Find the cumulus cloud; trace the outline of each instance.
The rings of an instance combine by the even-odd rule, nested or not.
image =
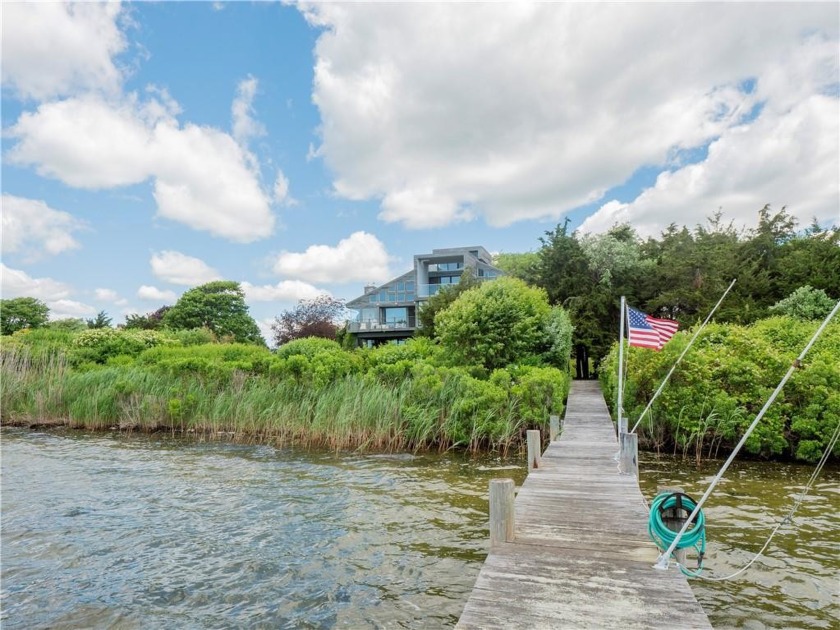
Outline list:
[[[308,283],[297,280],[285,280],[273,285],[254,285],[248,282],[242,282],[241,286],[248,301],[255,302],[281,302],[296,303],[302,300],[311,300],[323,295],[329,295],[329,292],[320,289]]]
[[[390,277],[389,256],[384,245],[376,236],[362,231],[358,231],[343,239],[334,247],[326,245],[314,245],[307,248],[304,253],[283,252],[278,256],[273,266],[274,273],[314,282],[341,283],[357,281],[384,281]]]
[[[756,106],[777,114],[775,142],[782,153],[820,153],[834,130],[830,125],[821,139],[796,125],[806,101],[820,94],[837,110],[837,68],[838,8],[836,4],[802,4],[791,7],[769,4],[726,4],[713,11],[701,4],[482,3],[421,5],[314,3],[301,7],[308,20],[325,28],[317,43],[313,99],[322,114],[322,144],[310,152],[333,169],[335,193],[347,199],[378,199],[382,202],[381,219],[414,228],[436,227],[478,216],[499,227],[521,219],[556,219],[580,205],[603,201],[606,191],[627,181],[640,167],[673,166],[674,156],[743,134],[740,146],[751,159],[734,174],[719,173],[725,162],[708,162],[705,172],[720,183],[719,193],[730,198],[744,194],[761,174],[762,151],[775,151],[756,133],[741,132],[752,125]],[[791,164],[790,182],[800,179],[783,203],[793,206],[816,197],[811,188],[817,185],[822,205],[808,211],[826,214],[827,190],[837,188],[835,176],[811,177],[812,161]]]
[[[172,304],[177,300],[177,296],[172,290],[162,290],[150,285],[142,285],[137,292],[137,297],[142,300],[148,301],[163,302]]]
[[[70,299],[59,299],[61,300],[48,301],[47,304],[50,309],[49,318],[55,320],[70,318],[77,318],[94,315],[98,312],[96,308],[90,305]]]
[[[84,223],[76,219],[68,213],[50,208],[44,201],[23,198],[3,193],[2,200],[2,251],[4,255],[13,253],[22,254],[27,260],[34,260],[46,255],[53,255],[81,247],[71,233],[84,229]]]
[[[237,242],[250,242],[270,235],[275,225],[268,198],[261,188],[257,172],[251,166],[252,156],[229,135],[216,129],[189,124],[180,125],[176,119],[177,104],[159,92],[142,101],[134,95],[117,102],[91,95],[41,104],[36,111],[23,113],[7,134],[18,141],[7,153],[7,159],[14,164],[34,166],[40,175],[57,179],[75,187],[97,189],[135,184],[154,177],[154,193],[159,215]]]
[[[738,225],[754,225],[760,208],[769,203],[777,209],[783,206],[803,224],[808,224],[814,218],[823,223],[840,224],[840,167],[838,103],[836,97],[820,93],[826,85],[817,85],[810,95],[791,100],[785,94],[773,99],[770,94],[783,85],[766,86],[760,81],[756,89],[759,95],[766,95],[768,103],[754,121],[730,128],[709,146],[707,158],[699,162],[661,173],[654,184],[630,202],[609,201],[583,222],[580,229],[585,232],[603,232],[616,223],[632,223],[642,236],[658,235],[669,223],[701,224],[719,208]],[[805,83],[819,73],[825,57],[805,48],[788,63],[797,67]],[[809,69],[802,57],[809,58],[817,67]],[[825,50],[825,42],[813,46]]]
[[[153,254],[150,260],[153,274],[158,278],[172,284],[191,286],[201,285],[214,280],[223,279],[217,271],[198,258],[192,257],[176,251],[161,251]]]
[[[126,299],[121,297],[116,291],[104,288],[96,288],[94,292],[96,299],[100,301],[112,303],[116,305],[125,307],[129,303]]]
[[[18,297],[32,297],[49,302],[68,298],[71,293],[71,287],[65,283],[49,278],[34,278],[21,270],[10,268],[0,262],[0,281],[2,297],[6,299]]]
[[[2,49],[3,65],[3,85],[11,87],[22,96],[41,99],[92,90],[114,93],[119,90],[123,76],[112,59],[126,49],[126,40],[117,23],[122,11],[119,3],[8,2],[3,4]]]

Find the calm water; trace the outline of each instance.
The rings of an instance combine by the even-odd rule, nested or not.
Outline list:
[[[449,627],[457,620],[486,554],[486,487],[490,477],[513,476],[519,484],[524,476],[523,464],[445,456],[367,456],[312,453],[259,446],[189,443],[166,438],[24,432],[2,430],[2,628],[300,628]],[[836,469],[823,477],[799,513],[797,533],[778,536],[767,557],[737,581],[720,584],[693,581],[694,590],[716,627],[837,627],[840,475]],[[799,466],[738,464],[706,513],[710,540],[707,565],[712,573],[729,573],[752,556],[812,470]],[[680,485],[698,497],[716,470],[664,460],[643,461],[643,487],[650,497],[660,482]]]

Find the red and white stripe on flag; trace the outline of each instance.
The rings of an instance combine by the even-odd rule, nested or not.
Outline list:
[[[660,350],[664,345],[676,332],[678,328],[678,322],[671,320],[655,318],[628,306],[628,338],[631,346]]]

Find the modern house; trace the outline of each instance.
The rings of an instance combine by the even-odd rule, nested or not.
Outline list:
[[[359,345],[369,346],[391,341],[401,342],[412,336],[417,327],[417,314],[423,302],[446,286],[459,283],[464,270],[469,269],[478,279],[492,279],[504,274],[492,264],[492,257],[485,248],[477,246],[433,250],[431,254],[415,255],[412,270],[380,286],[365,286],[363,295],[346,303],[347,308],[358,311],[356,319],[348,323],[348,331],[357,335]]]

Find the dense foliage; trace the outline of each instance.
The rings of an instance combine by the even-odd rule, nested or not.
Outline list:
[[[544,291],[529,286],[519,279],[504,277],[497,280],[485,283],[464,293],[435,318],[436,333],[442,347],[456,363],[482,366],[490,371],[514,363],[534,363],[541,352],[545,351],[548,341],[548,324],[551,311]]]
[[[805,284],[824,292],[832,302],[840,298],[840,229],[823,230],[814,225],[798,233],[796,222],[784,209],[774,213],[768,205],[759,211],[757,227],[740,232],[718,214],[693,229],[672,225],[657,238],[640,239],[628,225],[618,225],[604,235],[587,236],[569,232],[565,223],[546,233],[537,252],[540,261],[536,273],[526,265],[512,265],[516,273],[535,277],[534,283],[546,289],[552,304],[562,304],[569,312],[574,329],[574,346],[585,346],[594,358],[599,359],[606,354],[616,338],[620,296],[625,295],[631,305],[651,315],[676,319],[684,328],[703,320],[733,279],[738,280],[716,315],[716,321],[748,324],[773,314],[772,307]]]
[[[736,444],[813,334],[820,322],[787,317],[774,317],[746,326],[734,324],[710,324],[703,331],[676,370],[639,430],[641,438],[655,448],[670,448],[699,457],[725,452]],[[743,447],[747,453],[762,457],[783,456],[812,461],[819,458],[840,420],[840,320],[828,326]],[[676,335],[660,353],[632,347],[628,351],[624,407],[634,424],[694,332],[684,331]],[[607,400],[613,407],[616,399],[617,344],[608,357],[601,378]],[[833,454],[840,455],[840,443]]]
[[[20,332],[2,341],[2,420],[7,423],[54,423],[95,429],[114,428],[148,430],[170,429],[188,432],[234,434],[240,438],[299,443],[336,448],[389,449],[453,448],[506,450],[520,447],[526,428],[544,427],[550,414],[561,414],[569,384],[568,375],[553,367],[509,366],[477,379],[471,367],[450,365],[437,343],[421,337],[401,346],[392,345],[347,351],[334,341],[321,338],[292,340],[274,352],[256,344],[206,343],[208,330],[169,332],[138,330],[93,329],[75,333],[43,329]],[[203,335],[205,343],[188,345]]]
[[[300,300],[296,307],[285,311],[277,317],[271,327],[276,345],[281,346],[293,340],[311,337],[317,337],[329,339],[335,339],[338,328],[338,323],[345,315],[346,311],[343,300],[336,299],[330,296],[325,295],[311,300]]]
[[[19,330],[30,328],[39,328],[47,323],[49,310],[45,302],[29,297],[20,297],[18,298],[0,300],[0,334],[9,335]]]
[[[186,291],[175,304],[163,314],[162,322],[165,327],[175,330],[186,330],[206,327],[219,337],[227,337],[236,342],[264,343],[256,323],[249,314],[244,298],[244,293],[238,282],[228,281],[213,281]]]

